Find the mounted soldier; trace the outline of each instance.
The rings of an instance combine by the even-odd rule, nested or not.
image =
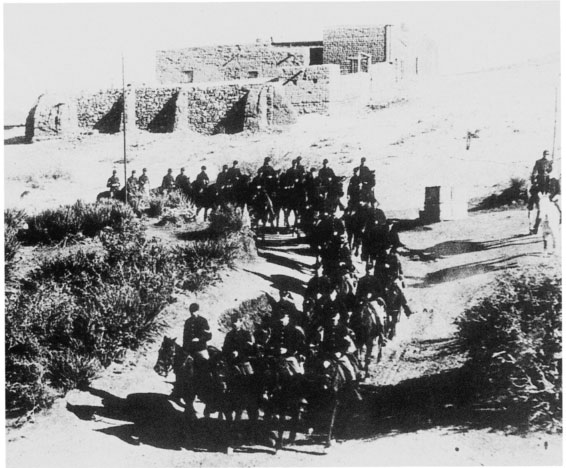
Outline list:
[[[283,364],[289,376],[300,374],[304,374],[303,362],[305,358],[306,350],[305,338],[304,333],[291,323],[289,311],[282,310],[280,314],[278,322],[273,328],[267,344],[267,349],[270,356],[281,360],[279,364]]]
[[[136,172],[134,169],[131,173],[131,176],[127,179],[126,188],[128,196],[128,198],[132,198],[137,196],[138,194],[139,182],[137,177],[136,176]]]
[[[116,198],[118,191],[119,193],[120,187],[120,181],[117,175],[116,176],[117,172],[118,171],[114,170],[112,171],[112,175],[107,181],[107,188],[109,188],[110,196],[110,198]]]
[[[292,301],[291,293],[287,290],[283,289],[278,292],[280,297],[278,302],[274,304],[273,308],[272,317],[275,323],[279,321],[281,315],[285,314],[289,315],[291,325],[302,327],[303,325],[303,314],[300,312]]]
[[[242,317],[234,314],[231,318],[232,329],[227,333],[222,350],[227,362],[231,367],[234,375],[249,375],[253,374],[253,369],[250,363],[250,356],[253,352],[254,340],[250,332],[244,329]]]
[[[358,174],[359,170],[358,166],[353,169],[353,174],[350,179],[347,191],[348,199],[348,208],[352,209],[358,205],[360,200],[361,186],[361,179]]]
[[[331,184],[335,177],[334,171],[329,167],[327,166],[328,164],[328,159],[324,159],[323,162],[323,167],[319,170],[318,174],[318,178],[320,182],[320,184],[326,187],[327,187]]]
[[[227,180],[228,184],[233,186],[241,179],[242,175],[239,168],[237,166],[239,161],[235,160],[233,162],[233,166],[227,170]]]
[[[175,188],[175,180],[172,174],[172,170],[173,169],[169,168],[166,175],[163,177],[161,187],[161,191],[164,193],[168,193],[174,190]]]
[[[296,164],[297,162],[296,168],[297,172],[301,177],[305,175],[306,173],[305,167],[301,164],[302,157],[300,156],[299,155],[296,159]]]
[[[206,187],[207,187],[210,182],[209,178],[206,172],[207,167],[203,165],[202,167],[201,165],[201,171],[197,176],[195,180],[195,185],[198,192]]]
[[[138,178],[139,190],[143,196],[148,196],[150,188],[149,184],[150,184],[149,178],[147,175],[147,169],[143,167],[142,171],[142,175]]]
[[[188,191],[190,184],[189,178],[185,175],[185,169],[184,167],[180,169],[180,173],[176,176],[175,183],[176,187],[186,193]]]

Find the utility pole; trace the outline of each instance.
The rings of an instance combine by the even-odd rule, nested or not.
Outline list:
[[[126,138],[126,106],[125,83],[124,60],[124,56],[122,52],[122,74],[123,96],[123,110],[122,114],[123,126],[123,154],[124,176],[125,186],[124,191],[125,201],[126,205],[128,202],[127,179],[127,161]]]
[[[556,130],[557,126],[557,97],[558,99],[557,91],[557,87],[555,87],[555,103],[554,124],[553,140],[552,155],[552,161],[554,161],[555,151]]]

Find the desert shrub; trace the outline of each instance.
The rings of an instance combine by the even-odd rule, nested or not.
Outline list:
[[[149,207],[147,213],[149,217],[158,217],[162,215],[164,211],[166,204],[166,197],[161,195],[150,198],[149,203]]]
[[[478,395],[484,402],[491,403],[521,415],[526,427],[559,428],[561,424],[561,403],[562,387],[560,371],[561,362],[558,357],[561,351],[561,277],[541,268],[533,272],[523,271],[501,277],[486,295],[474,305],[467,309],[457,323],[459,336],[469,355],[469,366],[476,379]]]
[[[134,220],[135,215],[131,207],[115,200],[109,200],[104,203],[88,204],[78,200],[74,205],[63,206],[56,209],[49,209],[27,218],[28,229],[25,234],[25,240],[33,244],[47,244],[61,241],[68,237],[81,233],[86,236],[93,237],[107,226],[119,230],[123,230]]]
[[[23,228],[25,223],[25,212],[22,210],[9,209],[4,211],[4,250],[5,272],[5,277],[7,282],[11,281],[13,277],[14,268],[17,260],[17,256],[21,248],[21,243],[19,239],[20,232]]]
[[[222,331],[227,332],[231,329],[231,318],[234,316],[242,317],[243,324],[243,328],[251,332],[253,332],[257,326],[265,322],[266,318],[270,317],[272,312],[272,307],[267,295],[263,294],[256,298],[242,302],[238,308],[229,309],[220,315],[218,322]]]
[[[243,227],[243,223],[241,214],[237,212],[236,208],[232,204],[227,204],[213,211],[210,216],[209,232],[215,236],[227,235],[227,234],[240,231]]]
[[[174,190],[167,195],[166,200],[166,206],[172,208],[179,208],[184,209],[191,208],[192,204],[188,196],[179,190]]]
[[[497,194],[492,194],[481,201],[474,209],[475,210],[493,209],[516,204],[522,204],[526,203],[528,199],[527,186],[526,180],[521,178],[511,178],[509,182],[509,186]]]

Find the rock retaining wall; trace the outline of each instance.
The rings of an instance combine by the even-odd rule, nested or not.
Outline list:
[[[342,74],[351,73],[349,57],[356,57],[361,52],[371,55],[371,63],[382,62],[386,60],[386,32],[387,28],[384,26],[361,26],[357,27],[346,27],[327,29],[323,31],[323,64],[336,64],[340,66],[340,70]]]
[[[283,66],[308,66],[310,58],[310,49],[306,47],[274,47],[267,43],[255,43],[257,44],[212,46],[157,51],[156,62],[157,81],[162,84],[234,80],[275,76],[277,69]]]
[[[91,94],[80,95],[76,101],[78,124],[80,128],[84,129],[88,128],[92,129],[96,129],[103,133],[111,133],[118,132],[120,129],[123,106],[122,90],[118,89],[107,89]]]

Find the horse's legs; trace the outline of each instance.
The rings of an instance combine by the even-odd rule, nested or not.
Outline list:
[[[337,413],[338,407],[338,401],[337,397],[334,397],[333,405],[329,423],[327,438],[325,444],[326,449],[332,445],[332,435]]]
[[[276,443],[275,448],[275,452],[276,454],[279,450],[283,448],[283,440],[285,429],[285,424],[286,420],[285,413],[283,412],[279,415],[278,420],[278,429]]]

